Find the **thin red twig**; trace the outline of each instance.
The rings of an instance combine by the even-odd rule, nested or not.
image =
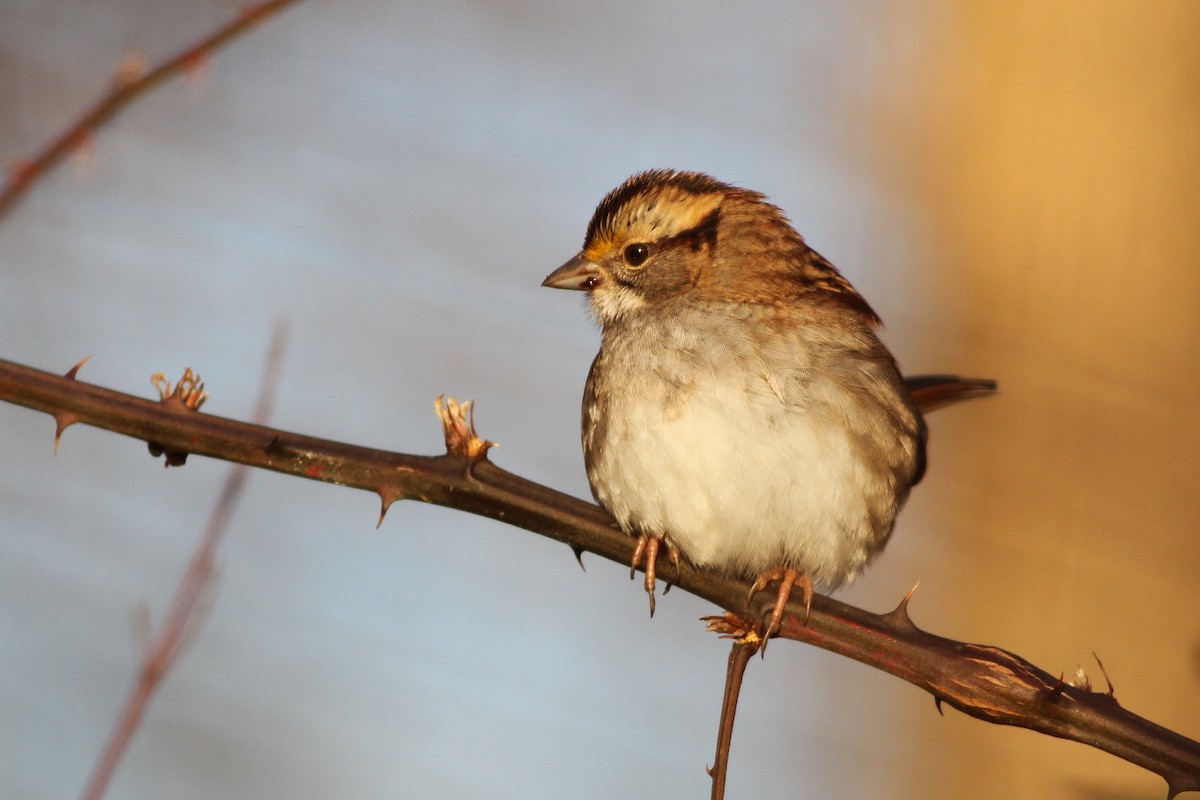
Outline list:
[[[110,91],[76,121],[31,159],[15,162],[10,168],[8,178],[0,197],[0,221],[4,218],[28,192],[38,179],[78,148],[86,144],[92,135],[138,97],[169,78],[184,72],[247,30],[292,4],[297,0],[269,0],[247,6],[234,18],[201,40],[139,76],[120,76]]]
[[[132,688],[120,715],[98,760],[83,795],[86,800],[98,800],[103,797],[119,764],[143,717],[151,699],[201,618],[199,613],[210,586],[215,553],[245,483],[250,468],[243,464],[234,464],[230,469],[203,536],[182,578],[171,608],[155,641],[146,653],[136,685]],[[275,327],[264,373],[262,388],[254,416],[255,423],[264,424],[269,417],[278,381],[286,333],[285,326],[281,323]]]

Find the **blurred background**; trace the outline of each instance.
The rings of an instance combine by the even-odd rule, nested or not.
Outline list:
[[[1200,6],[1193,2],[780,2],[432,3],[315,0],[302,3],[221,51],[207,69],[160,88],[128,110],[0,223],[0,356],[60,373],[91,353],[82,380],[151,397],[150,373],[196,368],[213,394],[204,411],[245,420],[252,413],[273,320],[285,316],[292,327],[273,425],[310,434],[417,454],[442,451],[431,400],[441,392],[478,400],[477,422],[501,467],[587,498],[578,434],[579,396],[599,338],[578,297],[539,288],[540,279],[577,250],[595,203],[629,173],[656,166],[698,169],[769,195],[886,319],[884,337],[908,372],[948,371],[998,378],[1001,397],[933,414],[930,467],[884,556],[841,599],[884,612],[920,579],[912,616],[930,632],[1011,649],[1054,674],[1082,668],[1102,688],[1095,651],[1128,709],[1200,738],[1200,490],[1200,225]],[[727,646],[696,621],[716,608],[674,592],[648,620],[644,594],[621,567],[591,557],[583,574],[566,547],[498,523],[416,503],[395,505],[377,532],[378,499],[365,493],[256,472],[221,551],[206,620],[158,695],[110,791],[117,798],[707,797]],[[50,417],[0,405],[0,797],[57,798],[78,795],[136,672],[141,650],[138,618],[160,620],[210,511],[228,466],[198,458],[168,472],[137,442],[77,425],[53,455]],[[935,711],[932,698],[899,680],[813,648],[784,643],[750,667],[734,740],[729,797],[1162,798],[1160,778],[1085,746]],[[0,158],[29,157],[107,89],[123,56],[140,51],[153,65],[238,12],[229,0],[0,0]]]

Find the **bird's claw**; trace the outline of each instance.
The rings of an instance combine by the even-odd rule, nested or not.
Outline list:
[[[798,585],[802,590],[806,613],[803,622],[807,625],[814,593],[814,586],[812,580],[793,568],[777,567],[761,573],[752,586],[747,597],[748,604],[753,600],[754,596],[764,589],[773,581],[778,580],[780,584],[774,606],[763,635],[764,649],[766,640],[778,633],[786,606],[794,587]]]
[[[649,598],[650,614],[652,618],[655,611],[656,566],[660,548],[665,548],[669,560],[678,573],[680,562],[678,550],[666,538],[652,536],[644,533],[638,536],[631,562],[630,578],[633,579],[639,566],[643,567],[645,573],[644,586]]]

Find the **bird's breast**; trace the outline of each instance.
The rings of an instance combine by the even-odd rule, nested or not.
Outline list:
[[[855,432],[845,427],[846,409],[830,407],[845,401],[832,378],[809,369],[813,359],[803,339],[755,343],[742,331],[675,326],[656,331],[644,327],[637,335],[607,335],[589,377],[585,399],[583,435],[588,476],[597,499],[626,531],[666,535],[691,562],[748,574],[786,563],[802,569],[820,584],[834,587],[857,572],[886,539],[900,501],[890,481],[863,452]]]

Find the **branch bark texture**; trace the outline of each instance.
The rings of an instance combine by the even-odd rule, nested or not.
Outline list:
[[[0,400],[51,414],[61,430],[76,421],[156,444],[163,450],[206,456],[373,492],[381,497],[384,513],[394,500],[419,500],[494,518],[563,542],[578,552],[588,551],[622,564],[629,564],[634,544],[601,508],[507,472],[486,459],[486,446],[469,453],[465,446],[439,456],[417,456],[355,446],[226,419],[127,395],[0,359]],[[1169,796],[1200,788],[1200,744],[1122,708],[1111,693],[1072,686],[1015,654],[998,648],[947,639],[918,629],[907,614],[907,601],[881,616],[817,595],[806,625],[804,607],[791,603],[779,635],[833,651],[906,680],[966,714],[989,722],[1018,726],[1092,746],[1159,774],[1167,781]],[[678,570],[668,562],[659,565],[662,578],[745,619],[761,619],[775,600],[765,594],[748,604],[749,582],[682,565]]]

